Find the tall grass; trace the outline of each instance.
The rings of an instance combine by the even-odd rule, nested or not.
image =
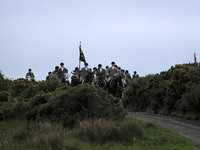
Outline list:
[[[17,142],[21,142],[26,144],[26,146],[31,147],[37,147],[42,145],[44,147],[58,147],[62,144],[63,134],[62,136],[63,128],[60,124],[56,123],[53,124],[49,122],[41,122],[35,123],[31,122],[20,128],[18,130],[13,133],[12,139]]]
[[[122,127],[117,127],[113,122],[102,119],[98,119],[100,120],[85,120],[79,123],[80,137],[91,142],[95,142],[104,143],[111,141],[122,141],[130,143],[131,142],[132,143],[134,138],[135,139],[138,138],[142,138],[144,134],[143,133],[143,128],[141,124],[141,123],[134,119],[130,119],[130,120],[124,122],[121,126]]]

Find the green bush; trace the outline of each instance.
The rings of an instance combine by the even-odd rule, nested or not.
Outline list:
[[[2,91],[1,93],[0,91],[0,102],[11,102],[12,100],[11,94],[10,93],[6,91]]]
[[[34,84],[29,84],[27,88],[21,92],[20,93],[18,96],[20,99],[20,100],[24,100],[29,99],[32,97],[33,97],[39,93],[42,92],[47,93],[52,92],[56,90],[56,88],[62,87],[65,85],[61,83],[56,80],[51,80],[49,81],[44,81],[34,82]]]
[[[146,77],[142,77],[132,80],[129,86],[125,89],[123,97],[123,102],[124,106],[131,105],[133,110],[146,110],[156,112],[160,112],[164,110],[164,114],[169,114],[176,110],[177,109],[187,111],[192,107],[192,109],[194,104],[190,104],[189,108],[185,109],[186,105],[181,102],[180,101],[183,100],[183,95],[185,99],[186,97],[190,97],[185,95],[192,95],[191,93],[185,94],[190,91],[190,90],[194,84],[200,84],[200,69],[199,65],[188,64],[184,64],[182,65],[177,65],[174,67],[172,66],[169,70],[165,72],[161,72],[160,74],[152,75],[147,75]],[[197,91],[193,91],[195,102],[190,102],[195,104],[197,106],[199,106],[199,102],[196,97],[198,97],[198,93]],[[180,100],[178,103],[177,100]],[[183,107],[181,108],[178,107]]]
[[[0,83],[1,87],[0,85],[0,91],[9,91],[9,89],[10,89],[12,84],[12,80],[9,79],[4,77],[4,76],[1,70],[0,71]]]
[[[176,104],[177,109],[182,111],[183,112],[187,112],[187,111],[189,112],[194,111],[192,112],[200,113],[200,108],[199,110],[200,106],[200,84],[196,85],[196,84],[192,86],[190,90],[187,91],[189,92],[184,93],[181,99],[178,100]]]
[[[58,88],[54,92],[47,94],[46,93],[35,95],[30,101],[31,110],[26,113],[27,120],[46,120],[54,122],[61,122],[65,126],[69,127],[73,127],[78,121],[87,118],[108,118],[113,119],[122,118],[126,116],[126,112],[120,104],[119,99],[107,94],[107,92],[98,86],[94,85],[84,84],[85,85],[80,85],[76,87],[67,86]]]
[[[17,96],[31,85],[35,83],[35,81],[33,80],[29,81],[28,79],[19,78],[19,79],[13,81],[12,85],[11,92],[12,97],[17,97]]]

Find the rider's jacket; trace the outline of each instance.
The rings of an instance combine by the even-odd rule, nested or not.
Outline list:
[[[128,80],[129,83],[131,81],[131,77],[130,73],[126,73],[128,74],[125,74],[125,79]]]
[[[61,67],[58,71],[58,78],[61,79],[63,78],[63,74],[66,73],[68,73],[68,71],[64,66],[63,69]]]
[[[97,76],[99,79],[100,75],[103,79],[105,79],[106,73],[105,69],[101,68],[101,72],[99,68],[97,71]]]
[[[90,71],[90,68],[86,68],[84,67],[82,68],[81,68],[80,72],[82,72],[82,76],[81,74],[82,77],[86,77]]]
[[[26,72],[26,79],[30,78],[29,77],[34,79],[35,77],[33,73],[32,72],[28,72],[27,74]]]
[[[109,77],[114,77],[114,74],[116,74],[116,76],[119,76],[119,69],[116,67],[110,67],[108,73],[109,73]]]

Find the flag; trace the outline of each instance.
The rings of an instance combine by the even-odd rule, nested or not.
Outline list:
[[[81,45],[79,46],[80,54],[79,60],[84,62],[85,64],[86,62],[83,52],[81,48]]]

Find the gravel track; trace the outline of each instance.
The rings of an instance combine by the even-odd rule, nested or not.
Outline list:
[[[131,117],[140,119],[141,121],[145,121],[160,125],[168,129],[178,133],[190,139],[198,144],[198,147],[200,147],[200,120],[187,120],[183,118],[174,117],[161,115],[157,114],[153,114],[145,112],[128,112],[128,113],[127,117]]]

